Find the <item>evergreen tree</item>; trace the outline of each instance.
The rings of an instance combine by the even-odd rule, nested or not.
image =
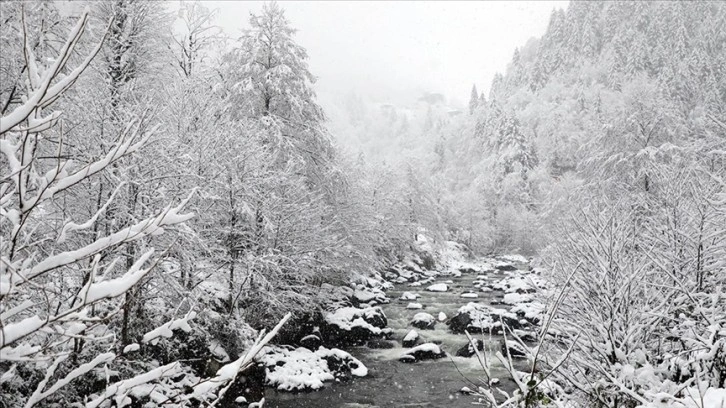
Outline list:
[[[472,87],[469,103],[469,112],[470,116],[476,109],[479,104],[479,98],[477,89],[475,83]]]
[[[317,104],[312,86],[316,79],[308,70],[306,50],[294,41],[295,29],[291,26],[282,9],[275,3],[266,3],[259,15],[252,14],[250,18],[251,28],[245,32],[240,43],[226,58],[229,77],[227,81],[233,83],[228,108],[233,117],[252,120],[260,125],[268,135],[268,146],[272,147],[279,156],[280,164],[299,159],[304,163],[305,171],[312,180],[323,178],[320,172],[332,161],[333,153],[331,141],[323,125],[325,118],[322,108]]]

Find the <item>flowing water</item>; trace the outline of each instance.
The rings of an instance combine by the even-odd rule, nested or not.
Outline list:
[[[412,288],[407,284],[397,285],[387,293],[391,300],[390,304],[381,305],[388,319],[388,326],[393,329],[396,347],[391,349],[372,349],[361,347],[347,350],[367,366],[370,374],[364,378],[356,378],[346,383],[327,383],[323,390],[305,393],[288,393],[267,389],[265,407],[278,408],[293,408],[376,407],[386,408],[407,407],[471,407],[476,397],[459,393],[460,388],[467,386],[472,389],[483,383],[484,373],[476,357],[465,358],[455,356],[457,350],[468,343],[466,336],[451,333],[445,323],[438,321],[434,330],[416,330],[421,338],[420,342],[435,342],[448,354],[446,358],[409,364],[402,363],[397,360],[408,349],[401,347],[401,340],[413,327],[409,324],[415,314],[423,311],[437,317],[440,311],[453,318],[458,308],[472,301],[491,305],[502,297],[502,292],[476,292],[479,297],[475,299],[461,298],[462,293],[476,290],[473,283],[477,278],[477,272],[456,277],[444,276],[438,277],[434,283],[448,282],[449,292],[429,292],[425,290],[428,284]],[[405,309],[409,302],[398,299],[404,291],[417,293],[422,296],[413,302],[420,303],[425,307],[421,310]],[[499,386],[506,389],[511,387],[507,380],[508,374],[499,364],[492,368],[492,376],[502,379]],[[491,362],[492,351],[498,348],[501,337],[485,335],[485,339],[491,348],[488,353]],[[490,273],[491,280],[497,280],[498,273]]]

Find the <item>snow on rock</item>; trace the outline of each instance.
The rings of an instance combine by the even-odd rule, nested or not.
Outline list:
[[[439,312],[438,316],[438,320],[441,322],[445,321],[447,319],[447,315],[443,312]]]
[[[516,314],[521,318],[523,318],[533,324],[539,324],[542,320],[544,316],[543,316],[546,310],[546,305],[539,302],[532,302],[528,303],[522,303],[518,304],[511,308],[511,312]]]
[[[408,304],[406,308],[409,309],[422,309],[423,307],[423,305],[419,303],[417,303],[412,302]]]
[[[292,391],[315,390],[322,388],[325,381],[346,381],[354,377],[365,377],[368,373],[367,368],[358,360],[346,352],[335,348],[329,349],[322,347],[314,352],[304,348],[264,347],[263,354],[258,357],[258,361],[265,367],[267,385],[283,391]]]
[[[478,294],[474,293],[462,293],[460,296],[460,297],[465,298],[478,298]]]
[[[544,279],[539,276],[530,274],[525,276],[514,276],[506,278],[490,286],[494,289],[501,290],[510,293],[533,293],[540,289],[546,288],[546,283]]]
[[[434,317],[430,314],[423,312],[415,314],[412,321],[411,320],[411,325],[417,328],[427,330],[433,330],[435,326],[436,321]]]
[[[503,262],[499,262],[494,265],[495,269],[499,271],[513,271],[517,270],[516,266],[509,262],[505,262],[501,261]]]
[[[425,343],[407,350],[398,360],[405,363],[412,363],[425,360],[438,359],[443,358],[447,355],[442,351],[438,345],[431,343]]]
[[[403,347],[414,347],[418,341],[419,339],[419,334],[414,330],[410,330],[404,338],[403,337],[402,343]]]
[[[516,314],[500,309],[496,309],[484,304],[470,302],[466,305],[459,308],[456,315],[448,320],[448,325],[450,330],[455,333],[463,333],[465,330],[471,333],[486,333],[497,334],[502,332],[502,322],[512,329],[519,329],[523,327]]]
[[[401,300],[415,300],[419,298],[420,296],[419,294],[411,292],[403,292],[400,297]]]
[[[427,291],[436,292],[447,292],[448,288],[447,284],[443,283],[439,283],[428,286],[426,289]]]
[[[514,305],[522,303],[527,303],[533,301],[533,296],[530,294],[510,293],[506,293],[503,298],[503,303],[511,305]]]
[[[465,357],[473,357],[476,353],[473,344],[470,342],[463,346],[456,352],[456,356]],[[483,339],[473,339],[476,344],[476,350],[483,351],[485,346]]]
[[[381,289],[377,288],[368,288],[362,287],[355,290],[353,294],[352,298],[354,305],[359,305],[366,304],[371,306],[373,305],[389,303],[390,301],[386,295]]]
[[[331,343],[337,345],[356,344],[360,345],[373,338],[380,338],[390,333],[390,329],[386,329],[387,323],[387,318],[380,307],[371,307],[363,309],[352,307],[345,307],[325,315],[325,324],[321,326],[321,332],[327,344]]]

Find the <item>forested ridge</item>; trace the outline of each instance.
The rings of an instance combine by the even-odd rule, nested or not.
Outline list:
[[[480,360],[486,381],[469,391],[484,405],[506,407],[718,407],[726,393],[726,8],[720,2],[571,2],[566,10],[553,10],[546,33],[515,50],[506,72],[495,77],[486,95],[473,87],[466,110],[452,110],[438,94],[427,94],[410,106],[372,104],[351,93],[325,111],[314,93],[316,79],[282,4],[270,3],[251,16],[241,39],[229,39],[215,24],[215,13],[200,2],[183,2],[180,7],[149,1],[71,2],[38,1],[0,3],[0,234],[0,406],[236,406],[262,397],[253,382],[282,390],[319,389],[325,381],[367,376],[365,365],[341,348],[391,340],[393,333],[381,308],[394,284],[416,286],[463,273],[512,273],[499,283],[476,280],[477,291],[502,291],[510,311],[463,306],[453,318],[438,316],[452,331],[504,335],[502,351]],[[410,358],[445,356],[438,346],[428,343]],[[490,380],[494,365],[509,372],[506,387]],[[412,323],[434,327],[433,315]],[[433,293],[450,288],[439,282],[427,288]],[[415,301],[417,296],[405,291],[400,300]],[[511,362],[523,357],[526,367]]]

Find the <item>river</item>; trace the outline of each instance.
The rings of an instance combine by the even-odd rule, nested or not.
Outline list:
[[[449,317],[454,316],[460,307],[472,301],[492,305],[502,298],[502,292],[476,292],[479,297],[475,299],[461,298],[462,293],[473,291],[477,273],[465,273],[459,277],[443,276],[437,277],[435,283],[448,283],[448,292],[429,292],[425,290],[428,284],[413,288],[406,284],[398,284],[386,292],[392,303],[381,305],[388,319],[388,326],[393,329],[396,347],[391,349],[372,349],[360,347],[347,350],[368,367],[369,375],[346,383],[328,383],[322,391],[299,393],[280,392],[272,389],[267,389],[265,407],[278,408],[391,407],[469,407],[478,398],[458,392],[465,386],[474,389],[483,382],[483,371],[476,357],[455,357],[457,350],[468,343],[465,334],[451,334],[444,322],[437,322],[434,330],[416,330],[422,338],[422,342],[435,342],[448,354],[446,358],[409,364],[399,362],[398,358],[408,349],[401,347],[401,340],[413,327],[409,324],[415,314],[424,311],[436,317],[441,311]],[[421,310],[410,310],[405,307],[411,302],[398,299],[405,290],[422,295],[415,301],[425,307]],[[505,389],[511,389],[512,385],[507,372],[501,365],[492,367],[492,376],[502,379],[499,386]],[[498,349],[501,336],[484,336],[490,348],[488,352],[491,362],[494,350]],[[495,280],[498,273],[490,272],[490,279]]]

